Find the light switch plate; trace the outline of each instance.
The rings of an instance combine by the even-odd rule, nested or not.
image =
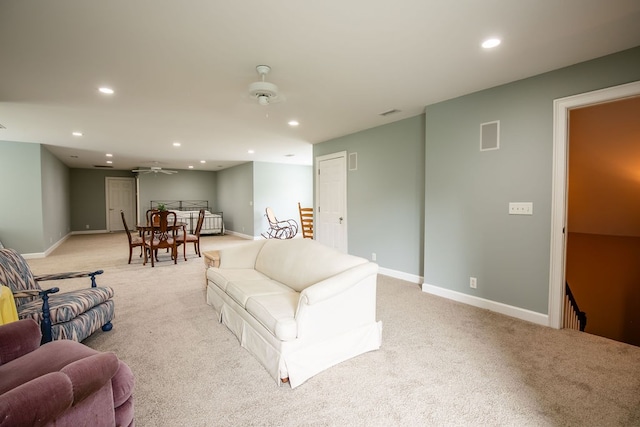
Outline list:
[[[509,215],[533,215],[533,202],[509,202]]]

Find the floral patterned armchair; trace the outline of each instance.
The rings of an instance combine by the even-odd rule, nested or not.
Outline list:
[[[104,332],[112,329],[111,321],[114,316],[113,290],[109,287],[97,287],[94,276],[104,273],[102,270],[91,272],[77,272],[34,276],[24,258],[14,250],[6,248],[0,250],[0,284],[8,286],[12,290],[19,318],[24,319],[30,318],[34,320],[40,325],[42,333],[42,343],[62,339],[68,339],[81,342],[101,327]],[[58,294],[59,288],[55,287],[43,290],[38,283],[42,281],[66,279],[80,277],[90,277],[92,287]]]

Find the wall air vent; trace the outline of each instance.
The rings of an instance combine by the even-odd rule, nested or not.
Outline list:
[[[401,110],[395,109],[391,109],[378,114],[381,116],[387,116],[401,112]]]
[[[496,121],[489,122],[480,124],[480,151],[496,150],[500,148],[499,140],[500,132],[500,120]]]
[[[112,169],[113,167],[114,166],[107,165],[94,165],[95,169],[96,168],[106,169],[104,168]]]

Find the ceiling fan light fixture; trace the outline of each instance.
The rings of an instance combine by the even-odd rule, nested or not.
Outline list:
[[[259,105],[264,106],[268,105],[272,102],[281,100],[279,97],[278,88],[275,84],[265,81],[265,77],[271,69],[268,65],[257,65],[256,70],[262,79],[260,81],[254,82],[249,85],[249,96],[257,100]]]

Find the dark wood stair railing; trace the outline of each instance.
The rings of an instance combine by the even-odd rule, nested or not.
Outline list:
[[[580,310],[575,298],[572,293],[567,281],[565,284],[565,294],[564,321],[564,328],[575,329],[575,330],[584,331],[586,326],[587,318],[586,313]]]

